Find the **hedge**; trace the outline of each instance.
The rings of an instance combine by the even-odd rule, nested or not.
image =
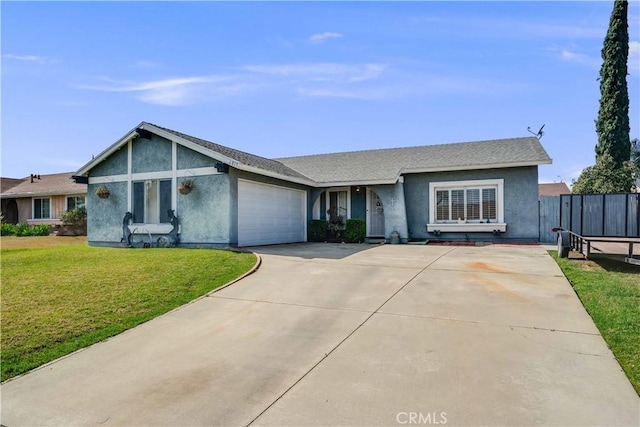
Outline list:
[[[308,231],[308,241],[313,242],[322,242],[326,241],[326,237],[328,224],[327,220],[311,220],[309,224]]]
[[[47,224],[43,224],[32,226],[27,225],[29,224],[21,223],[17,224],[3,223],[0,229],[0,234],[3,236],[17,236],[21,237],[26,236],[48,236],[51,231],[51,226]]]
[[[351,243],[359,243],[363,242],[366,236],[366,221],[362,219],[347,219],[346,222],[345,236],[347,241]]]

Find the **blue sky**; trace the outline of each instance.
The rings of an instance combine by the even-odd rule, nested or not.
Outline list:
[[[242,150],[272,158],[309,154],[528,136],[545,124],[542,142],[555,164],[540,167],[540,182],[572,181],[583,168],[594,163],[595,125],[598,110],[600,53],[614,2],[270,2],[248,3],[212,2],[5,2],[1,2],[2,72],[2,176],[14,177],[76,170],[142,121],[146,121]],[[640,2],[634,1],[629,4],[630,61],[628,79],[632,138],[640,137]]]

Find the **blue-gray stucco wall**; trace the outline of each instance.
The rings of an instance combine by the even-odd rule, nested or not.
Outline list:
[[[230,210],[232,195],[229,174],[217,173],[209,175],[190,175],[189,178],[194,180],[195,188],[190,194],[182,195],[176,190],[185,170],[213,166],[218,160],[204,156],[180,145],[177,151],[178,177],[172,184],[176,202],[176,213],[180,222],[181,236],[181,244],[187,246],[229,245],[230,239]],[[100,177],[123,181],[109,181],[103,184],[89,184],[88,189],[87,201],[88,219],[88,242],[93,245],[120,245],[123,234],[122,222],[129,205],[128,183],[121,177],[127,174],[128,150],[125,145],[89,171],[89,178]],[[172,142],[152,134],[151,139],[136,138],[132,143],[131,158],[132,173],[152,173],[147,179],[154,179],[153,172],[165,172],[163,179],[167,179],[166,171],[171,171],[173,162]],[[95,188],[101,185],[106,186],[110,192],[110,198],[100,199],[95,194]]]
[[[177,148],[177,169],[185,169],[207,167],[213,167],[217,162],[217,160],[194,151],[188,148],[178,145]]]
[[[230,181],[229,174],[216,174],[194,177],[195,188],[191,193],[184,195],[177,192],[177,213],[181,226],[181,244],[190,245],[212,244],[221,245],[230,243],[230,209],[231,203]]]
[[[97,177],[115,175],[122,175],[128,173],[127,168],[128,150],[126,145],[125,145],[113,153],[103,161],[91,169],[90,176]]]
[[[164,171],[170,171],[172,168],[172,143],[168,140],[152,134],[151,139],[137,138],[132,141],[132,173],[138,173]]]
[[[391,235],[394,231],[399,233],[400,241],[405,244],[409,239],[409,235],[407,221],[407,209],[405,197],[405,187],[403,183],[399,181],[392,185],[378,185],[369,187],[378,195],[383,204],[384,210],[385,236],[387,239],[391,239]]]
[[[107,184],[89,184],[87,190],[87,199],[86,203],[87,213],[87,232],[89,244],[95,243],[110,242],[115,244],[119,244],[123,235],[122,229],[123,219],[127,210],[127,182],[111,182]],[[96,188],[102,185],[106,186],[110,192],[110,196],[105,199],[99,198],[95,193]]]
[[[516,241],[529,242],[538,241],[539,228],[538,223],[538,167],[528,167],[446,172],[422,174],[406,174],[404,187],[407,210],[408,231],[411,239],[466,240]],[[486,179],[504,179],[504,218],[507,225],[507,231],[497,238],[490,233],[443,233],[437,237],[426,232],[426,225],[429,220],[429,183],[434,182],[468,180],[483,180]]]

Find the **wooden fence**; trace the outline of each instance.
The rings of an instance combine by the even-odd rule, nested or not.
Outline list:
[[[572,194],[557,196],[541,196],[539,203],[539,213],[540,243],[555,243],[557,238],[555,233],[551,232],[551,227],[561,227],[582,236],[589,237],[640,237],[640,193],[623,193],[621,194]]]

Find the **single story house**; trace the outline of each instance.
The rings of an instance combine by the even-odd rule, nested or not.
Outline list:
[[[61,223],[60,216],[67,211],[76,208],[85,206],[87,188],[86,184],[76,183],[72,178],[74,172],[39,175],[34,174],[19,180],[3,178],[0,196],[2,213],[5,222],[14,223],[26,223],[31,225],[44,224],[56,225]],[[6,188],[5,182],[9,184]]]
[[[125,239],[141,234],[154,241],[172,233],[181,246],[203,247],[263,245],[306,241],[309,220],[328,219],[337,213],[345,218],[365,219],[368,236],[389,238],[396,231],[402,242],[415,239],[459,239],[534,242],[538,240],[538,165],[552,162],[536,137],[361,151],[275,159],[264,158],[148,123],[142,122],[76,172],[77,182],[87,182],[88,240],[91,245],[119,245]],[[185,180],[193,184],[191,192],[183,191]]]
[[[546,196],[557,196],[565,194],[571,194],[571,190],[568,187],[563,181],[558,183],[542,183],[538,184],[538,193],[539,197]]]

